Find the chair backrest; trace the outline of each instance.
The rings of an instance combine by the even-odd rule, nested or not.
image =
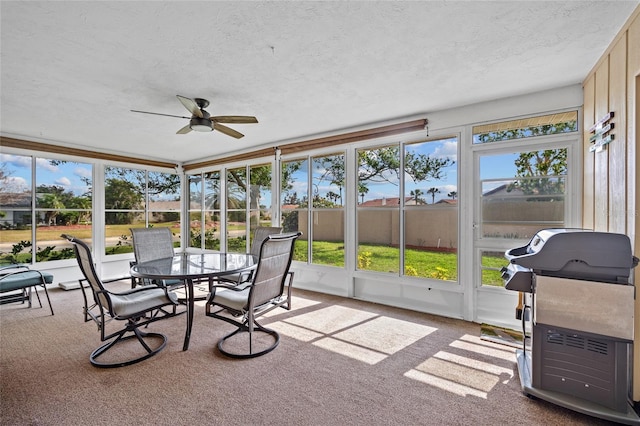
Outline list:
[[[299,231],[294,233],[276,234],[271,234],[264,240],[260,246],[259,258],[258,265],[253,276],[253,282],[249,296],[249,309],[260,306],[283,294],[287,274],[289,270],[293,256],[295,240],[302,234]]]
[[[257,227],[254,231],[253,238],[250,249],[250,254],[258,257],[260,253],[260,249],[263,242],[269,235],[278,234],[282,232],[283,227]]]
[[[77,261],[81,270],[92,290],[96,304],[97,303],[104,308],[109,309],[110,305],[107,295],[105,295],[105,288],[96,271],[89,246],[84,242],[69,235],[64,235],[62,236],[73,244]]]
[[[134,255],[137,263],[149,261],[164,258],[173,257],[174,253],[173,240],[173,236],[170,229],[166,227],[156,227],[152,228],[130,228],[132,234],[133,240]]]

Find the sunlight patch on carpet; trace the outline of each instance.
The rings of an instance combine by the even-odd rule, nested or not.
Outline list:
[[[433,357],[428,359],[416,367],[415,370],[464,386],[478,390],[487,393],[499,382],[499,376],[472,368],[468,366],[450,362],[449,361]]]
[[[391,355],[403,349],[437,330],[436,328],[387,317],[379,317],[371,320],[335,334],[334,337],[338,339],[380,352]]]
[[[268,327],[276,331],[281,334],[294,339],[305,342],[309,342],[323,337],[324,335],[307,329],[290,324],[288,324],[282,321],[271,323]]]
[[[373,365],[387,358],[387,355],[362,347],[338,340],[331,338],[324,338],[313,343],[314,345],[341,355],[343,355],[368,364]]]
[[[488,342],[481,341],[479,337],[467,335],[462,338],[451,343],[450,346],[468,351],[509,361],[515,361],[515,349],[508,349],[504,346],[499,345]]]
[[[484,399],[487,399],[487,393],[477,389],[439,377],[413,369],[404,374],[404,376],[441,389],[460,396],[473,396]]]
[[[476,370],[481,371],[495,375],[504,377],[503,383],[506,383],[510,379],[514,377],[514,370],[497,365],[454,354],[448,352],[440,351],[434,355],[434,358],[445,360],[449,362],[470,367]]]
[[[354,325],[365,321],[378,315],[377,314],[337,305],[334,305],[311,312],[298,315],[294,317],[283,320],[288,323],[326,334],[330,334],[353,326]]]
[[[263,315],[265,317],[269,317],[278,315],[283,313],[290,312],[306,308],[312,306],[320,304],[320,302],[306,298],[299,297],[293,296],[291,301],[292,309],[290,310],[278,309],[268,312]]]

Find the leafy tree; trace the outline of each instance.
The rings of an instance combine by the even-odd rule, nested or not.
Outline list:
[[[457,195],[457,191],[452,191],[448,193],[447,196],[455,200],[456,199],[458,194]]]
[[[517,188],[527,195],[536,195],[530,201],[538,200],[542,201],[559,200],[563,199],[565,188],[565,181],[564,177],[567,172],[567,149],[552,149],[546,150],[521,153],[515,161],[516,169],[517,167],[516,177],[520,178],[507,187],[507,191],[512,191]]]
[[[399,145],[394,145],[371,150],[363,150],[358,152],[358,183],[357,192],[362,202],[364,202],[364,197],[369,191],[369,183],[390,183],[397,186],[401,175],[400,164],[400,149]],[[446,158],[441,158],[413,152],[406,152],[404,160],[404,171],[415,183],[436,179],[443,179],[446,168],[456,163],[452,159]],[[316,183],[327,182],[338,187],[340,192],[339,198],[342,202],[342,190],[345,184],[345,169],[344,154],[313,159],[321,164],[324,171]],[[283,163],[283,193],[293,187],[292,175],[302,167],[303,160]],[[337,200],[333,192],[325,194],[328,203]]]
[[[65,206],[62,202],[57,194],[53,193],[46,193],[39,197],[38,202],[39,207],[49,209],[51,209],[44,212],[46,224],[51,225],[56,225],[56,217]]]
[[[109,209],[120,210],[129,210],[142,209],[144,205],[144,196],[140,192],[139,187],[134,183],[126,180],[115,178],[110,178],[105,180],[105,204]],[[133,219],[134,214],[130,212],[117,212],[106,216],[106,224],[123,224],[130,223]]]
[[[577,121],[573,120],[565,122],[561,122],[553,124],[548,124],[537,126],[533,126],[521,128],[503,130],[475,135],[474,137],[477,143],[486,143],[530,137],[558,134],[577,131]]]

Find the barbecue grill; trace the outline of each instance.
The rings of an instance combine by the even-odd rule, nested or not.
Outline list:
[[[632,254],[630,240],[626,235],[575,229],[547,229],[538,232],[526,246],[514,248],[504,253],[509,265],[502,270],[506,289],[520,292],[516,317],[522,320],[524,335],[530,328],[531,344],[529,349],[525,343],[516,355],[523,392],[579,412],[608,420],[629,424],[640,424],[640,418],[633,408],[630,399],[631,385],[635,287],[629,281],[631,271],[639,261]]]

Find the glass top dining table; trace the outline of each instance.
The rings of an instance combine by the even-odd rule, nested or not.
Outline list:
[[[186,285],[186,306],[187,322],[183,350],[188,350],[193,321],[195,296],[194,295],[194,281],[207,281],[212,284],[220,276],[235,274],[255,269],[257,265],[257,257],[247,253],[232,253],[216,252],[214,253],[180,253],[168,258],[163,258],[132,265],[130,273],[133,277],[152,280],[183,280]]]

